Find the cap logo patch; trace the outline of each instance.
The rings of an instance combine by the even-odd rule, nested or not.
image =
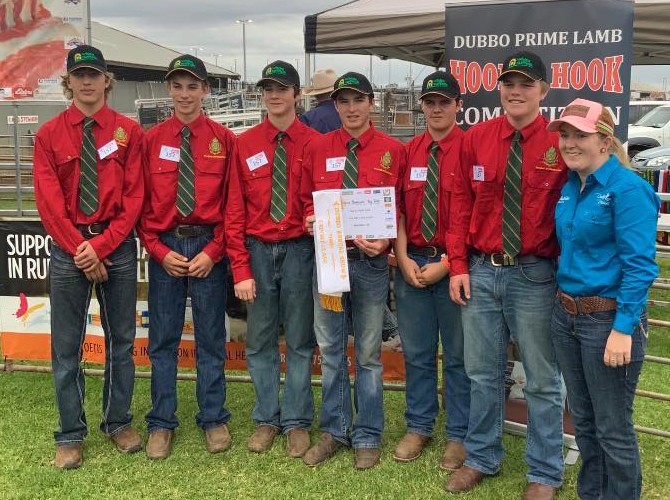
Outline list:
[[[561,116],[563,117],[568,116],[575,116],[583,118],[587,117],[589,110],[588,106],[578,105],[572,105],[565,108]]]
[[[531,68],[531,69],[534,67],[532,62],[527,58],[523,57],[518,57],[520,58],[513,58],[509,61],[508,66],[508,68],[524,67]]]
[[[360,85],[360,81],[357,78],[353,77],[347,77],[339,80],[338,85],[338,87],[341,87],[349,85]]]
[[[90,52],[81,52],[83,53],[78,53],[74,54],[74,62],[76,63],[84,61],[97,61],[97,58],[94,53]]]
[[[449,86],[447,82],[444,79],[440,78],[436,78],[434,79],[428,80],[427,85],[426,84],[427,89],[438,88],[448,88]]]
[[[266,76],[275,75],[287,76],[286,70],[283,67],[279,66],[275,66],[267,68],[266,72]]]
[[[196,68],[195,63],[190,60],[187,59],[183,60],[179,60],[175,61],[174,66],[174,68],[182,68],[187,67],[191,68],[195,70]]]

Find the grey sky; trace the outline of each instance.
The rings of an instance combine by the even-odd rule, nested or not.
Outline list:
[[[182,52],[192,52],[198,47],[198,56],[213,63],[218,59],[218,64],[242,74],[243,59],[242,42],[242,25],[234,23],[236,19],[253,19],[252,23],[246,25],[247,67],[248,79],[252,81],[258,78],[263,66],[276,59],[284,59],[297,66],[300,74],[304,78],[304,58],[303,29],[304,17],[346,3],[346,0],[291,0],[286,2],[271,0],[192,0],[187,3],[182,0],[91,0],[92,19]],[[373,57],[373,79],[375,83],[384,85],[390,82],[404,86],[410,73],[418,82],[429,72],[429,68],[395,60],[385,62]],[[324,55],[316,54],[316,68],[330,67],[340,74],[351,69],[369,75],[369,57],[353,55]],[[632,80],[670,89],[670,67],[666,66],[633,67]]]

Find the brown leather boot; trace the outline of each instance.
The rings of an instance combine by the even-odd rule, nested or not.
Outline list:
[[[218,453],[224,451],[229,448],[232,442],[232,439],[226,424],[225,423],[206,430],[205,433],[206,448],[211,453]]]
[[[117,450],[122,453],[127,454],[138,452],[142,449],[142,440],[140,435],[136,430],[131,427],[125,427],[125,428],[110,436],[110,438],[115,445]]]
[[[248,441],[248,449],[253,452],[260,453],[267,451],[271,448],[275,437],[279,431],[276,427],[269,425],[259,425],[251,436]]]
[[[293,458],[302,458],[310,447],[310,438],[308,430],[303,428],[292,428],[287,435],[287,454]]]
[[[448,441],[443,454],[440,465],[441,470],[455,471],[461,468],[466,457],[466,451],[464,446],[462,443],[454,441]]]
[[[334,439],[332,435],[325,432],[321,434],[319,442],[318,442],[307,451],[303,457],[303,462],[309,466],[315,466],[320,464],[332,457],[339,449],[345,446],[344,444]]]
[[[451,475],[445,487],[448,492],[455,493],[467,492],[471,490],[482,481],[485,476],[485,474],[477,470],[467,466],[463,466]]]
[[[363,470],[372,468],[380,463],[381,451],[379,448],[355,448],[355,459],[354,468],[358,470]]]
[[[146,452],[147,458],[154,460],[160,460],[165,459],[170,455],[174,431],[167,429],[159,429],[154,431],[150,432],[146,448]]]
[[[67,470],[79,468],[82,464],[83,458],[83,453],[82,451],[83,447],[81,442],[76,443],[70,443],[57,445],[56,450],[54,463],[55,467]]]
[[[421,454],[423,449],[430,441],[431,437],[413,432],[407,432],[398,444],[393,455],[394,460],[401,462],[409,462],[418,458]]]
[[[527,485],[523,496],[523,500],[552,500],[555,498],[556,488],[552,487],[552,486],[539,483],[532,482]]]

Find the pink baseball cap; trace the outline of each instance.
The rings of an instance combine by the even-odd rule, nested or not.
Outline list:
[[[602,120],[603,110],[602,104],[596,102],[578,98],[571,102],[562,112],[559,118],[554,120],[547,125],[547,130],[552,131],[558,131],[562,123],[568,124],[586,133],[594,133],[599,132],[611,136],[614,132],[613,127],[609,124]]]

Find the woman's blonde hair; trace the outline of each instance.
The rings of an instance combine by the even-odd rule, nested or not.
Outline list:
[[[615,155],[623,166],[630,168],[630,164],[628,156],[621,142],[613,133],[615,126],[613,117],[611,113],[607,108],[603,106],[598,122],[600,124],[605,125],[600,127],[596,126],[598,129],[598,134],[604,138],[610,137],[611,141],[611,145],[608,152]]]
[[[69,86],[69,77],[70,77],[69,73],[60,77],[61,81],[60,83],[63,90],[63,93],[67,100],[73,100],[73,93]],[[116,81],[113,73],[107,71],[103,73],[105,75],[105,79],[109,84],[105,90],[105,99],[106,101]]]

